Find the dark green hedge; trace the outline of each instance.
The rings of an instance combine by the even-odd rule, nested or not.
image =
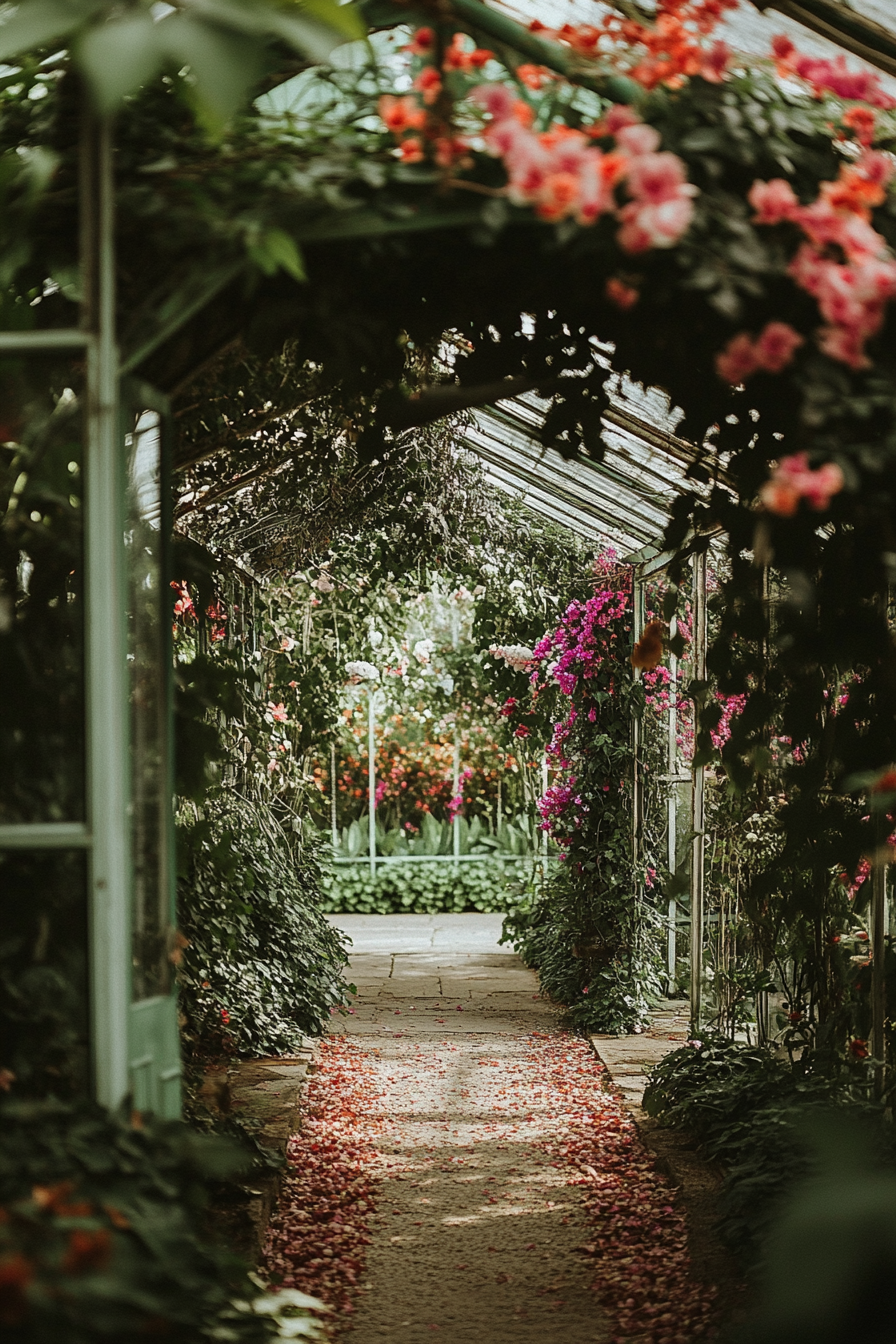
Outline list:
[[[533,866],[531,861],[507,862],[486,859],[481,862],[453,864],[444,862],[382,864],[373,877],[364,865],[339,866],[324,878],[324,910],[343,913],[442,913],[472,911],[488,913],[503,913],[514,907],[532,880]]]

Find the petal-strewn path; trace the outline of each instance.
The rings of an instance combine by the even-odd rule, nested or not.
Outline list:
[[[362,952],[352,959],[359,992],[355,1013],[322,1046],[306,1099],[306,1120],[291,1149],[292,1172],[270,1237],[269,1272],[334,1304],[352,1344],[418,1344],[435,1336],[450,1344],[588,1344],[633,1339],[642,1344],[682,1344],[707,1332],[713,1307],[707,1291],[690,1279],[683,1224],[662,1178],[658,1176],[587,1043],[560,1031],[550,1008],[538,999],[535,978],[503,949],[458,950],[459,926],[450,949],[429,946]]]

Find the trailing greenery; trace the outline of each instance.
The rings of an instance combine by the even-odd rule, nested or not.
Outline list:
[[[480,862],[453,865],[449,862],[434,863],[402,862],[380,865],[374,877],[363,865],[336,866],[324,882],[325,910],[344,913],[440,913],[474,911],[485,913],[502,913],[513,907],[533,885],[532,860],[510,862],[486,859]]]
[[[868,1072],[859,1058],[844,1062],[833,1053],[819,1054],[809,1052],[790,1060],[764,1047],[746,1046],[705,1030],[700,1039],[673,1051],[651,1069],[643,1104],[646,1112],[671,1128],[681,1129],[699,1142],[705,1155],[726,1169],[720,1227],[728,1244],[749,1261],[760,1256],[767,1231],[797,1181],[811,1170],[811,1117],[834,1109],[851,1117],[882,1118],[883,1109],[871,1103]]]
[[[273,1301],[241,1262],[210,1234],[205,1216],[210,1194],[219,1181],[251,1177],[253,1161],[244,1146],[231,1139],[198,1135],[182,1123],[109,1112],[89,1103],[5,1101],[0,1109],[3,1139],[0,1151],[0,1265],[2,1269],[0,1316],[9,1344],[112,1344],[159,1334],[176,1344],[226,1340],[248,1344],[318,1334],[302,1294],[283,1294]]]
[[[656,816],[660,790],[653,788],[637,856],[632,846],[634,753],[631,722],[641,722],[646,736],[638,757],[642,780],[658,756],[647,735],[651,717],[645,714],[648,695],[657,691],[655,670],[648,684],[634,677],[630,660],[632,645],[631,572],[610,554],[595,562],[596,580],[591,597],[568,604],[556,629],[544,635],[530,652],[531,696],[520,690],[505,701],[503,713],[527,735],[532,722],[549,740],[545,747],[554,770],[553,782],[538,803],[543,825],[559,848],[562,861],[555,875],[529,903],[509,915],[504,930],[527,962],[539,970],[542,986],[553,998],[569,1007],[573,1022],[585,1029],[622,1033],[645,1023],[650,1002],[661,990],[658,936],[661,924],[657,901]]]
[[[233,792],[206,802],[201,809],[183,809],[180,832],[182,871],[180,880],[181,930],[186,940],[179,975],[185,1046],[193,1054],[230,1048],[242,1055],[287,1054],[299,1044],[303,1034],[318,1034],[344,999],[345,948],[341,938],[322,916],[320,846],[312,830],[288,835],[282,824]]]

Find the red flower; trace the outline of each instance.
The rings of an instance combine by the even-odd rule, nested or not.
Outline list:
[[[411,42],[400,50],[419,56],[426,56],[433,50],[435,38],[433,29],[429,27],[420,27],[414,34]]]
[[[107,1264],[111,1254],[112,1245],[110,1233],[105,1229],[96,1230],[74,1230],[69,1237],[68,1249],[62,1263],[63,1269],[70,1274],[103,1269]]]
[[[442,90],[442,82],[439,72],[432,66],[426,66],[413,82],[414,89],[421,93],[424,103],[428,106],[434,104]]]
[[[530,733],[529,726],[520,724],[514,731],[514,736],[520,738],[527,738]]]
[[[863,1060],[869,1057],[868,1045],[866,1040],[859,1038],[854,1038],[850,1043],[849,1048],[849,1052],[852,1057],[857,1060]]]
[[[27,1311],[27,1301],[24,1290],[35,1274],[30,1261],[21,1253],[17,1252],[0,1260],[0,1324],[7,1326],[18,1325],[24,1318]]]
[[[625,311],[634,305],[639,297],[638,291],[614,276],[606,281],[605,292],[608,299],[621,310]]]
[[[229,1025],[231,1019],[229,1013],[226,1009],[222,1008],[220,1011],[221,1020],[224,1025]]]

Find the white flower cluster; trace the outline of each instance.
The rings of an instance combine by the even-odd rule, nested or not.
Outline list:
[[[526,646],[518,645],[503,646],[493,645],[488,649],[492,656],[502,658],[508,666],[517,671],[525,671],[529,670],[535,652]]]
[[[378,681],[380,677],[379,670],[372,664],[363,660],[346,662],[346,672],[349,678],[355,682],[363,680],[368,681]]]
[[[414,656],[421,665],[425,665],[429,663],[434,649],[434,642],[429,638],[418,640],[413,646],[412,652]]]

